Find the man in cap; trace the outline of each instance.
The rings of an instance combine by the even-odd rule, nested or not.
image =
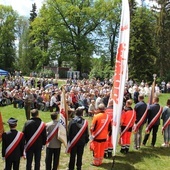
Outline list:
[[[92,165],[96,166],[100,166],[102,163],[104,155],[105,145],[107,138],[108,134],[111,130],[111,117],[107,114],[105,112],[105,105],[102,103],[101,102],[98,106],[99,113],[95,115],[94,116],[92,122],[91,128],[90,129],[91,135],[90,140],[91,138],[90,148],[93,152],[93,161]]]
[[[9,128],[10,126],[10,131],[6,132],[5,131],[2,135],[2,156],[5,161],[5,170],[11,170],[13,166],[13,170],[19,170],[20,159],[23,155],[24,145],[24,135],[23,133],[16,130],[17,124],[18,119],[17,121],[15,118],[11,118],[8,120]]]
[[[51,116],[52,121],[47,123],[46,124],[47,137],[46,146],[46,156],[45,160],[46,166],[46,170],[56,170],[58,169],[59,161],[61,146],[61,142],[62,141],[58,140],[58,133],[59,121],[57,120],[58,116],[58,112],[53,112],[52,111]]]

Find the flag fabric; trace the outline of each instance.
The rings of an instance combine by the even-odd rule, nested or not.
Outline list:
[[[67,146],[67,122],[68,118],[66,103],[65,93],[65,89],[63,88],[62,87],[61,98],[60,107],[59,122],[58,137],[59,140],[63,143],[66,148]]]
[[[0,143],[2,139],[2,135],[4,131],[3,123],[2,118],[1,111],[0,114]]]
[[[122,10],[120,26],[119,35],[119,39],[117,51],[115,66],[115,70],[114,74],[113,83],[112,95],[113,99],[113,119],[112,132],[113,152],[114,157],[115,155],[119,129],[120,127],[120,122],[122,109],[123,103],[123,98],[125,85],[128,66],[128,56],[129,46],[130,26],[130,20],[129,5],[128,0],[122,0]]]
[[[150,92],[148,104],[150,105],[153,104],[153,99],[155,95],[155,86],[156,78],[154,76],[154,80],[151,87],[151,92]]]

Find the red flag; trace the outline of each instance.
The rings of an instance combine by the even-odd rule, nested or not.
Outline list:
[[[2,139],[2,135],[4,131],[3,123],[2,118],[1,111],[0,113],[0,142]]]

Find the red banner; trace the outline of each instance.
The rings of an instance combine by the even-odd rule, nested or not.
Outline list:
[[[0,142],[2,139],[2,135],[4,131],[3,123],[2,118],[1,111],[0,113]]]

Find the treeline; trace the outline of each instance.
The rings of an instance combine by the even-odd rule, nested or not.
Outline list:
[[[21,70],[25,74],[29,75],[33,70],[39,72],[45,66],[63,66],[72,68],[74,70],[78,70],[81,74],[88,73],[90,77],[105,78],[110,78],[113,74],[118,39],[121,11],[121,2],[110,0],[54,0],[46,0],[38,13],[35,2],[33,5],[28,18],[21,16],[9,6],[0,5],[0,68],[10,71],[17,70]],[[166,0],[155,2],[155,6],[148,7],[143,1],[142,5],[137,4],[134,0],[129,0],[131,20],[130,31],[129,62],[129,78],[136,78],[136,81],[147,80],[152,82],[154,72],[158,75],[158,80],[170,81],[170,73],[169,68],[170,62],[169,58],[170,36],[170,2]]]

